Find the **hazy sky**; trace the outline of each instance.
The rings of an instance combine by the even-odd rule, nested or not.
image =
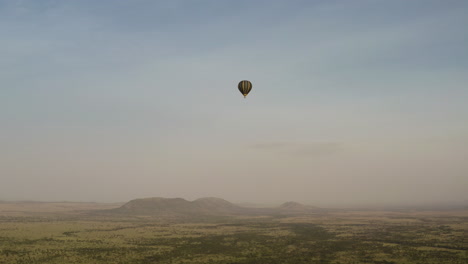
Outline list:
[[[316,205],[349,204],[402,204],[468,202],[468,1],[392,0],[321,1],[303,0],[232,0],[102,1],[0,0],[0,200],[125,201],[136,198],[157,196],[193,199],[205,196],[216,196],[235,202],[280,202],[292,200]],[[244,78],[253,82],[253,90],[245,100],[237,89],[237,83]]]

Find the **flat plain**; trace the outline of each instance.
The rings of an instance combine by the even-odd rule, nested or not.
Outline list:
[[[117,207],[121,204],[63,203],[0,203],[0,264],[67,263],[189,263],[250,264],[351,263],[435,263],[457,263],[468,264],[468,210],[429,211],[331,210],[308,214],[274,215],[229,215],[172,217],[113,215],[95,213]]]

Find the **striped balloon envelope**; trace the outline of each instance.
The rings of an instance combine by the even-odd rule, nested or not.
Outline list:
[[[252,83],[250,81],[246,80],[243,80],[239,82],[238,87],[239,91],[243,94],[244,98],[246,97],[251,90],[252,88]]]

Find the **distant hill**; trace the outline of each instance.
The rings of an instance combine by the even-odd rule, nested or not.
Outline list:
[[[118,213],[141,215],[166,214],[181,213],[192,213],[197,211],[192,204],[188,201],[184,199],[180,198],[170,198],[155,197],[151,198],[145,198],[132,200],[118,208],[111,210]]]
[[[317,212],[318,208],[304,205],[294,202],[287,202],[278,207],[266,208],[249,208],[236,205],[220,198],[210,197],[201,198],[193,201],[188,201],[181,198],[170,198],[154,197],[152,198],[145,198],[132,200],[118,208],[106,210],[106,212],[115,214],[130,215],[165,216],[210,215],[257,215],[261,214],[265,215],[288,214],[305,214]]]
[[[204,197],[206,198],[201,198],[194,201],[192,203],[197,206],[200,210],[204,210],[212,212],[216,211],[217,212],[229,212],[238,211],[242,208],[240,207],[220,198],[210,197]]]
[[[304,205],[296,202],[290,201],[284,203],[278,207],[279,211],[283,213],[308,213],[317,212],[321,209],[320,208],[312,206]]]
[[[280,208],[287,209],[302,209],[307,206],[305,206],[299,203],[290,201],[291,202],[286,202],[279,206]]]
[[[241,213],[242,208],[220,198],[209,197],[205,198],[201,198],[191,202],[181,198],[167,198],[155,197],[153,198],[145,198],[132,200],[119,208],[113,209],[108,211],[121,214],[142,215],[170,215],[205,214],[221,214]]]

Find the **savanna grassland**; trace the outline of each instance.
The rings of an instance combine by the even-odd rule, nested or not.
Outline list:
[[[28,210],[28,206],[17,204],[0,204],[0,264],[67,263],[195,263],[251,264],[350,263],[435,263],[468,263],[468,211],[424,212],[352,211],[331,211],[305,215],[235,216],[187,217],[183,218],[120,216],[90,213],[89,209],[105,209],[105,207],[77,204],[56,204],[42,205],[44,210]]]

